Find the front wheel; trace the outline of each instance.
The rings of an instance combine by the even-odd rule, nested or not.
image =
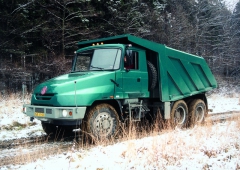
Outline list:
[[[170,117],[171,115],[171,127],[174,128],[176,127],[181,128],[185,127],[187,122],[188,112],[187,104],[182,100],[178,100],[180,101],[175,102],[171,110]]]
[[[56,126],[56,125],[45,122],[41,122],[43,130],[45,131],[45,133],[51,137],[61,138],[62,137],[68,136],[72,133],[73,129],[73,128],[66,126]]]
[[[98,139],[102,139],[106,138],[113,137],[117,134],[119,127],[119,118],[118,114],[114,108],[111,105],[107,104],[99,104],[90,109],[84,120],[82,124],[82,128],[83,132],[85,129],[87,133],[92,137],[94,137]]]

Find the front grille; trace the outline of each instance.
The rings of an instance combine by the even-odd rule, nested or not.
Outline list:
[[[55,95],[52,93],[47,93],[43,95],[39,93],[36,93],[38,94],[34,94],[36,95],[36,99],[39,100],[49,100]]]
[[[42,113],[44,113],[44,108],[35,108],[35,112]],[[46,114],[52,114],[52,109],[46,109]]]
[[[52,114],[52,109],[46,109],[46,113],[48,114]]]
[[[44,108],[35,108],[35,112],[44,113]]]

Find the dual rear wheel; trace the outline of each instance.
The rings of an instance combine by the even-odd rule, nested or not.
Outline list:
[[[205,117],[207,113],[206,110],[206,106],[203,100],[199,99],[195,99],[192,101],[191,102],[189,106],[189,126],[194,126],[196,124],[201,124],[205,121]]]
[[[173,104],[170,115],[171,119],[170,120],[172,129],[173,128],[182,128],[186,126],[188,114],[188,109],[187,105],[184,100],[181,100],[177,101]]]
[[[181,128],[189,126],[190,127],[196,125],[194,124],[199,124],[203,123],[206,115],[206,106],[203,100],[199,99],[193,99],[188,106],[184,100],[182,100],[176,101],[173,105],[170,114],[171,118],[170,120],[172,129],[173,128],[177,128],[175,127]]]

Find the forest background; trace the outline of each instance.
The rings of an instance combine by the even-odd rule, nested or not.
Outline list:
[[[10,0],[0,0],[0,90],[1,94],[20,91],[24,82],[27,86],[29,92],[38,84],[43,81],[53,77],[70,71],[72,59],[77,48],[77,42],[92,39],[124,34],[130,34],[163,44],[176,49],[204,57],[208,63],[212,71],[219,81],[224,80],[233,83],[239,83],[240,77],[240,0],[232,10],[229,9],[223,0]]]

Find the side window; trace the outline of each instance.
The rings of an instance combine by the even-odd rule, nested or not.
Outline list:
[[[127,49],[126,54],[124,58],[124,67],[125,69],[129,69],[138,70],[139,68],[139,56],[138,52],[130,50],[128,50]]]
[[[90,63],[93,53],[92,49],[91,51],[85,51],[81,53],[79,53],[77,59],[75,69],[75,71],[87,71],[89,67]]]

